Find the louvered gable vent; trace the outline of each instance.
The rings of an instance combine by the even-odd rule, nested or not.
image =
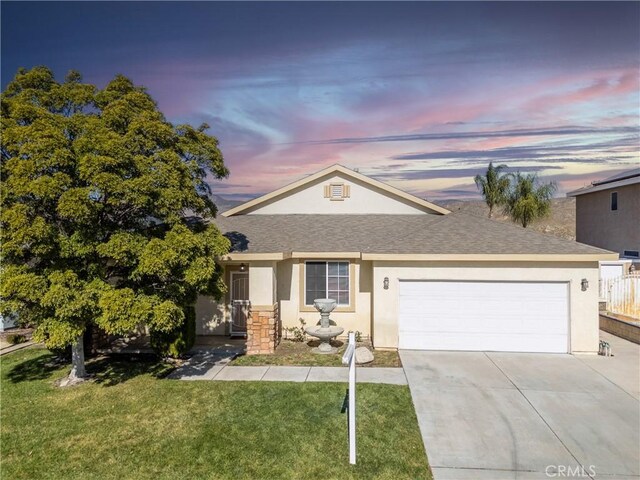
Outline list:
[[[350,186],[345,184],[339,183],[333,183],[324,186],[324,197],[333,200],[340,200],[350,197]]]

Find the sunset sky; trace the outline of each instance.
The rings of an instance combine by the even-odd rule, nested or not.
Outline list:
[[[342,3],[68,2],[2,2],[2,89],[20,66],[48,65],[61,80],[69,69],[80,70],[86,81],[102,86],[117,73],[123,73],[148,89],[170,122],[209,123],[218,139],[232,176],[213,185],[214,193],[230,198],[243,199],[269,191],[336,162],[423,197],[436,200],[477,197],[473,176],[483,171],[490,160],[558,182],[559,194],[640,164],[640,2],[450,3]]]

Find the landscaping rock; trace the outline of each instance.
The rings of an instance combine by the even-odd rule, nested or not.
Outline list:
[[[364,364],[372,362],[374,359],[373,353],[369,349],[365,347],[359,347],[355,349],[356,364]]]

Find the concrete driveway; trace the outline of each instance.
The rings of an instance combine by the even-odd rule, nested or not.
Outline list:
[[[602,332],[600,336],[612,345],[614,357],[535,354],[464,352],[405,351],[400,353],[410,388],[426,450],[436,480],[457,479],[492,479],[605,478],[640,478],[640,347]]]

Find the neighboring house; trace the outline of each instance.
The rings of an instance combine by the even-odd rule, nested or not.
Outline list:
[[[6,316],[0,315],[0,332],[2,332],[8,329],[13,328],[16,326],[15,320],[13,316]]]
[[[640,167],[619,174],[600,181],[594,182],[590,185],[568,193],[567,196],[576,197],[576,241],[620,253],[621,258],[640,260]]]
[[[197,333],[203,335],[247,334],[248,352],[272,352],[282,328],[300,326],[299,318],[313,325],[320,319],[312,304],[315,298],[328,297],[337,299],[339,306],[330,316],[338,325],[370,337],[375,348],[394,349],[475,350],[546,352],[596,352],[598,348],[598,261],[616,259],[617,254],[507,224],[450,211],[337,164],[263,196],[226,211],[215,222],[233,243],[232,250],[221,262],[229,291],[223,303],[202,296],[197,303]]]

